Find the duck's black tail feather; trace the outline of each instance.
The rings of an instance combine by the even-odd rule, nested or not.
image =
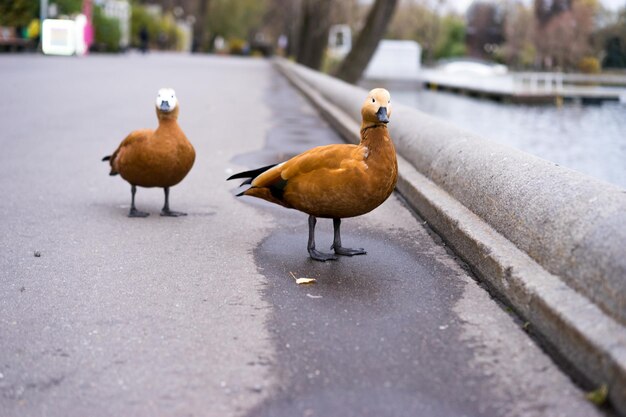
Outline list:
[[[114,170],[112,166],[109,174],[110,176],[114,176],[120,174]],[[102,158],[102,161],[107,161],[111,160],[112,156],[113,155],[109,155]]]
[[[240,186],[244,185],[249,184],[259,175],[277,165],[278,164],[273,164],[267,166],[235,174],[226,179],[228,180],[226,181],[234,179],[247,178],[247,180],[243,182]]]

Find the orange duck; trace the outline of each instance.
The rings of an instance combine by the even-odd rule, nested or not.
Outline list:
[[[110,175],[120,174],[131,186],[131,207],[128,217],[147,217],[148,213],[137,210],[135,206],[136,187],[163,187],[165,195],[165,202],[160,215],[177,217],[187,213],[173,211],[169,209],[169,188],[181,182],[192,168],[195,158],[195,151],[178,124],[179,105],[174,90],[166,88],[159,90],[156,102],[156,112],[159,123],[157,130],[145,129],[133,131],[125,138],[117,149],[112,155],[104,157],[102,161],[110,161],[111,168]]]
[[[253,196],[309,214],[309,228],[308,251],[312,259],[322,261],[337,259],[335,255],[351,256],[367,253],[363,248],[353,249],[343,247],[341,243],[340,230],[341,219],[361,215],[369,212],[384,202],[393,191],[397,178],[397,163],[395,149],[387,128],[391,112],[389,92],[378,87],[370,92],[362,108],[361,140],[359,145],[345,144],[338,144],[316,147],[292,158],[286,162],[236,174],[227,179],[250,178],[240,185],[251,184],[250,188],[237,195]],[[334,239],[332,247],[334,254],[323,253],[316,250],[314,233],[317,217],[333,219]]]

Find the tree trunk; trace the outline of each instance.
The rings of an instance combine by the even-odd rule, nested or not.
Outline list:
[[[336,74],[337,77],[351,83],[356,83],[361,77],[376,49],[381,38],[383,37],[397,5],[397,0],[377,0],[369,12],[364,26],[354,44],[351,50],[342,62]]]
[[[302,3],[302,9],[296,59],[297,62],[314,69],[318,69],[321,67],[326,47],[328,42],[328,38],[331,20],[330,15],[332,0],[304,0]]]
[[[196,20],[194,24],[193,31],[192,52],[206,52],[209,50],[207,42],[207,16],[209,4],[209,0],[199,0],[198,5],[198,10],[196,16]]]

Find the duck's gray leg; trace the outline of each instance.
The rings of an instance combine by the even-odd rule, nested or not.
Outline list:
[[[340,230],[341,218],[333,218],[334,234],[334,242],[331,247],[337,255],[348,256],[352,256],[357,255],[366,254],[366,252],[363,248],[359,248],[355,249],[342,247],[341,243]]]
[[[131,204],[130,211],[128,215],[128,217],[145,217],[149,216],[149,213],[140,211],[136,209],[135,204],[135,202],[136,186],[131,184]]]
[[[310,257],[315,260],[320,261],[336,260],[338,258],[334,255],[320,252],[315,249],[315,233],[316,217],[311,215],[310,215],[308,220],[309,226],[309,236],[307,248],[309,253]]]
[[[161,212],[161,216],[177,217],[181,216],[185,216],[188,214],[183,212],[171,211],[169,208],[169,187],[164,187],[165,201],[164,205]]]

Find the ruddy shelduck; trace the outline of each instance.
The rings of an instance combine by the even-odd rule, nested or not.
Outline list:
[[[350,249],[342,246],[340,232],[341,219],[365,214],[382,204],[393,192],[397,179],[397,162],[395,149],[387,128],[391,113],[390,94],[386,89],[377,88],[370,91],[362,108],[361,139],[359,145],[345,144],[335,144],[313,148],[282,163],[236,174],[227,179],[248,178],[242,185],[251,184],[249,188],[237,195],[254,196],[283,206],[301,211],[309,215],[309,228],[308,251],[312,259],[322,261],[338,259],[335,255],[352,256],[366,253],[365,249]],[[334,254],[317,251],[315,247],[315,226],[318,218],[333,218],[334,238],[332,247]]]
[[[195,150],[179,126],[177,121],[179,113],[179,105],[174,89],[164,88],[159,90],[156,102],[156,112],[158,120],[158,126],[156,130],[144,129],[131,132],[121,143],[112,155],[104,157],[102,161],[110,161],[111,170],[110,175],[120,174],[131,186],[131,205],[128,217],[147,217],[148,213],[137,210],[135,206],[135,196],[137,186],[149,188],[154,187],[160,187],[164,189],[165,201],[160,215],[176,217],[187,214],[170,210],[169,205],[169,189],[182,181],[191,169],[195,160]]]

